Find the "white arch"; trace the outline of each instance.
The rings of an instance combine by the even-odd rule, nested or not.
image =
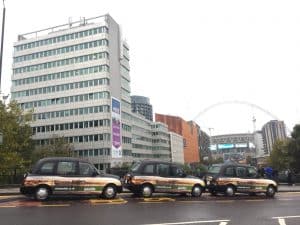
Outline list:
[[[204,114],[211,109],[221,105],[232,104],[237,104],[250,106],[260,110],[261,111],[262,111],[271,117],[276,120],[278,120],[278,117],[272,113],[265,109],[253,103],[247,102],[248,101],[232,100],[227,100],[229,101],[224,101],[218,102],[209,106],[202,111],[197,114],[193,120],[193,121],[197,121],[195,120],[199,118],[198,117]]]

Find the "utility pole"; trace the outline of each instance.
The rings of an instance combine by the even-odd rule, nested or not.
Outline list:
[[[3,53],[3,49],[4,37],[5,19],[5,14],[6,10],[4,0],[3,1],[3,11],[2,26],[1,41],[0,58],[0,101],[2,101],[2,94],[1,83],[2,85],[1,81],[2,69]]]

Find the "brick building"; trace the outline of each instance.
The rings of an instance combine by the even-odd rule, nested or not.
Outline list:
[[[184,144],[184,161],[185,163],[189,163],[200,162],[199,151],[198,136],[198,132],[197,125],[192,121],[186,121],[179,117],[175,116],[165,115],[156,113],[155,115],[155,119],[157,122],[161,122],[167,124],[168,126],[169,131],[179,134],[179,135],[183,136]]]

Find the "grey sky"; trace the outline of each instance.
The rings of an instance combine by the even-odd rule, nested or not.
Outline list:
[[[207,107],[217,102],[235,100],[251,102],[273,113],[280,119],[284,120],[290,129],[300,120],[299,82],[300,64],[300,1],[247,1],[239,0],[235,1],[163,0],[142,1],[138,0],[110,0],[106,1],[96,0],[73,1],[65,0],[6,0],[7,9],[6,28],[2,84],[2,91],[7,94],[10,90],[10,81],[12,58],[12,46],[18,35],[24,33],[66,23],[70,17],[77,21],[80,16],[88,18],[108,13],[122,26],[123,33],[130,46],[131,66],[131,80],[132,94],[148,96],[156,112],[178,116],[191,121],[196,115]],[[244,132],[253,131],[253,126],[251,120],[254,114],[257,120],[256,127],[260,128],[266,122],[272,118],[253,107],[242,105],[229,104],[214,108],[201,116],[196,121],[206,130],[210,127],[214,128],[213,134]]]

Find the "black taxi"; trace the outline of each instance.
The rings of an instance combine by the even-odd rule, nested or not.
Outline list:
[[[195,197],[199,197],[205,189],[205,184],[203,180],[196,177],[186,175],[180,165],[172,163],[160,161],[153,161],[143,160],[135,163],[130,170],[124,177],[124,186],[132,192],[136,194],[142,195],[144,197],[151,197],[153,192],[168,193],[189,193]]]
[[[273,197],[277,191],[277,184],[274,180],[259,178],[256,168],[251,166],[241,164],[233,163],[226,163],[224,164],[219,164],[213,165],[209,167],[208,172],[204,178],[208,190],[212,195],[216,195],[218,193],[223,193],[228,196],[232,196],[236,193],[248,193],[252,194],[259,193],[265,193],[267,197]]]

